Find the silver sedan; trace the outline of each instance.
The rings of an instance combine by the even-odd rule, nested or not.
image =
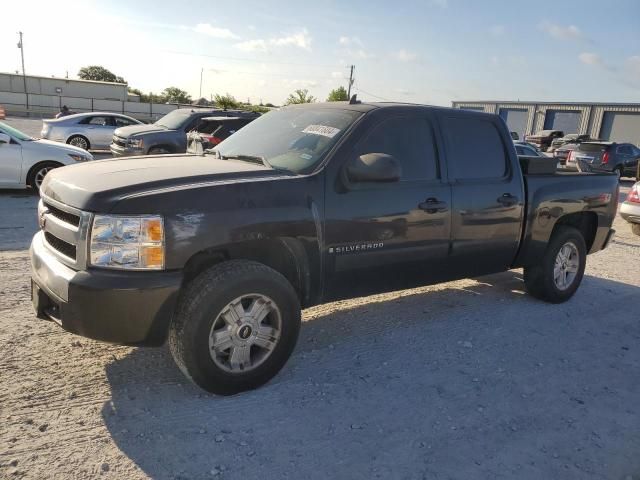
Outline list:
[[[94,149],[108,149],[111,142],[114,130],[118,128],[143,123],[131,117],[108,112],[92,112],[69,115],[58,119],[51,119],[43,120],[43,125],[41,133],[41,138],[65,143],[79,147],[85,150]]]

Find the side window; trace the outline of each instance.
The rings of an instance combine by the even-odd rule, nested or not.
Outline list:
[[[402,170],[402,180],[434,180],[439,178],[439,172],[436,147],[431,125],[425,118],[400,116],[386,119],[373,128],[358,148],[358,155],[373,153],[382,153],[391,155],[400,163]]]
[[[442,119],[447,146],[449,164],[453,167],[454,177],[459,180],[472,179],[503,178],[507,172],[508,159],[505,154],[504,144],[497,128],[491,121],[476,118],[446,117]]]
[[[104,126],[109,125],[109,123],[106,117],[102,116],[92,116],[94,117],[90,117],[80,123],[96,126]]]
[[[113,117],[115,124],[116,127],[121,127],[133,125],[135,123],[128,119],[121,117]]]
[[[518,156],[519,155],[525,155],[525,152],[523,147],[519,146],[515,146],[515,148]]]

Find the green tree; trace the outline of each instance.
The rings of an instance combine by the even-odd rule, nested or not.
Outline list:
[[[92,65],[92,66],[82,67],[78,73],[78,78],[85,80],[89,80],[109,82],[116,83],[128,83],[121,76],[117,76],[113,73],[107,69],[101,66]]]
[[[168,87],[164,89],[161,95],[164,101],[168,103],[183,103],[183,104],[192,102],[191,96],[187,92],[176,87]]]
[[[341,101],[345,101],[349,100],[348,95],[346,89],[342,86],[332,90],[329,94],[328,98],[327,99],[328,102]]]
[[[231,95],[228,93],[225,95],[216,94],[214,97],[214,102],[217,107],[224,109],[237,109],[241,104]]]
[[[290,94],[285,103],[287,105],[294,104],[314,103],[317,99],[309,94],[307,89],[297,89],[291,94]]]

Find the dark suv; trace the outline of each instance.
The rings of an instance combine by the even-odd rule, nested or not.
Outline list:
[[[608,172],[615,173],[620,177],[626,176],[631,177],[635,177],[640,156],[640,149],[633,145],[628,143],[602,142],[584,142],[577,148],[570,153],[566,163],[567,169],[591,172]]]
[[[234,110],[191,109],[186,107],[185,109],[177,109],[167,114],[151,125],[138,125],[122,127],[115,130],[110,148],[112,154],[118,157],[151,154],[162,154],[185,153],[187,149],[187,133],[192,130],[197,129],[202,119],[210,116],[249,118],[254,119],[258,117],[258,113]]]
[[[191,153],[202,154],[204,150],[209,149],[214,147],[249,123],[255,119],[252,117],[218,117],[207,117],[203,118],[197,128],[188,133],[187,139],[188,139],[187,153]]]

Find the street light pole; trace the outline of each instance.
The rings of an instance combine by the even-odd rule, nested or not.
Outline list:
[[[27,117],[29,114],[29,102],[27,88],[27,83],[24,62],[24,58],[23,39],[23,34],[20,30],[19,35],[19,42],[17,45],[20,50],[21,50],[22,72],[23,77],[24,89],[26,101]]]

